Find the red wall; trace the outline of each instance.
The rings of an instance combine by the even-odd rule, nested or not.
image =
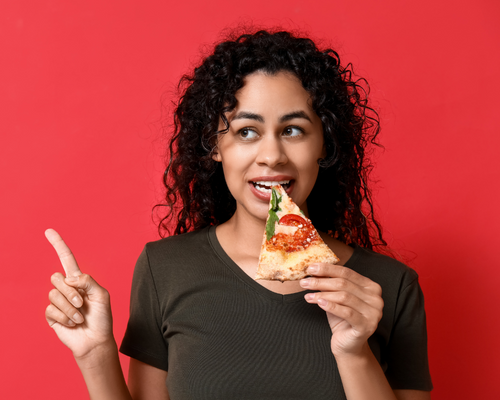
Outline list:
[[[1,344],[0,378],[3,398],[87,398],[84,385],[69,351],[62,346],[44,320],[50,274],[62,268],[42,232],[50,226],[60,231],[74,251],[82,268],[111,291],[117,339],[121,340],[127,320],[129,289],[134,262],[145,242],[158,238],[149,211],[161,193],[162,151],[157,122],[160,115],[160,98],[199,57],[199,50],[217,39],[222,28],[244,21],[302,29],[331,42],[371,83],[374,101],[381,111],[385,152],[377,153],[376,177],[380,180],[376,196],[388,241],[419,273],[427,301],[431,369],[435,386],[433,399],[498,399],[499,350],[497,340],[500,324],[497,311],[500,298],[497,252],[499,245],[498,185],[500,174],[498,159],[499,138],[497,109],[500,90],[499,68],[499,3],[492,0],[347,1],[257,0],[247,3],[223,0],[208,1],[88,1],[84,2],[9,0],[0,2],[0,173],[1,191],[0,270]]]

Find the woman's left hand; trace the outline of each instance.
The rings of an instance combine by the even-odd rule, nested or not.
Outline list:
[[[375,331],[381,318],[384,304],[381,296],[382,292],[380,285],[348,268],[338,265],[320,263],[309,266],[307,273],[312,276],[300,281],[301,287],[312,290],[317,290],[318,292],[305,294],[306,302],[316,304],[326,311],[328,321],[332,331],[331,348],[334,356],[360,355],[367,340]]]

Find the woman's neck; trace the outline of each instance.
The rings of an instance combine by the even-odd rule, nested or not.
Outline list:
[[[265,226],[265,220],[261,220],[254,217],[245,212],[240,212],[237,210],[233,216],[229,220],[222,224],[217,228],[218,236],[223,237],[225,242],[240,253],[244,253],[250,256],[258,256],[260,252]]]
[[[236,212],[231,219],[217,227],[216,234],[220,244],[229,257],[248,275],[253,279],[256,273],[259,259],[265,227],[265,221],[257,219],[243,212]],[[283,294],[289,294],[303,291],[298,282],[298,281],[283,282],[277,281],[257,280],[256,282],[273,292]]]

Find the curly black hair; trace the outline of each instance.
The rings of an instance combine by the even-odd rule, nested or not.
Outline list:
[[[236,203],[226,184],[221,165],[212,158],[217,135],[228,131],[230,126],[224,114],[236,108],[236,92],[244,86],[244,77],[258,70],[273,76],[280,71],[294,73],[311,96],[313,109],[322,121],[326,157],[320,161],[319,175],[307,202],[310,218],[317,229],[331,234],[345,243],[356,243],[364,247],[385,246],[380,224],[375,218],[372,198],[368,183],[372,165],[368,157],[371,145],[377,145],[376,138],[380,130],[378,114],[368,105],[368,83],[363,79],[354,79],[351,65],[341,66],[339,55],[332,49],[319,50],[311,39],[298,37],[286,31],[272,32],[261,30],[251,34],[244,34],[232,40],[227,40],[217,44],[212,54],[206,57],[191,75],[184,75],[179,82],[180,97],[175,108],[173,130],[168,149],[168,163],[163,180],[166,188],[165,203],[155,207],[166,206],[167,213],[159,221],[159,235],[171,234],[170,226],[174,225],[173,235],[226,222],[236,210]],[[225,125],[225,130],[219,131],[220,119]]]

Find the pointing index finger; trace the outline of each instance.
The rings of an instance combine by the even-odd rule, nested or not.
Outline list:
[[[75,258],[69,248],[58,233],[52,229],[47,229],[45,232],[45,236],[54,248],[60,259],[62,265],[65,271],[67,277],[72,276],[78,276],[82,274],[77,263]]]

